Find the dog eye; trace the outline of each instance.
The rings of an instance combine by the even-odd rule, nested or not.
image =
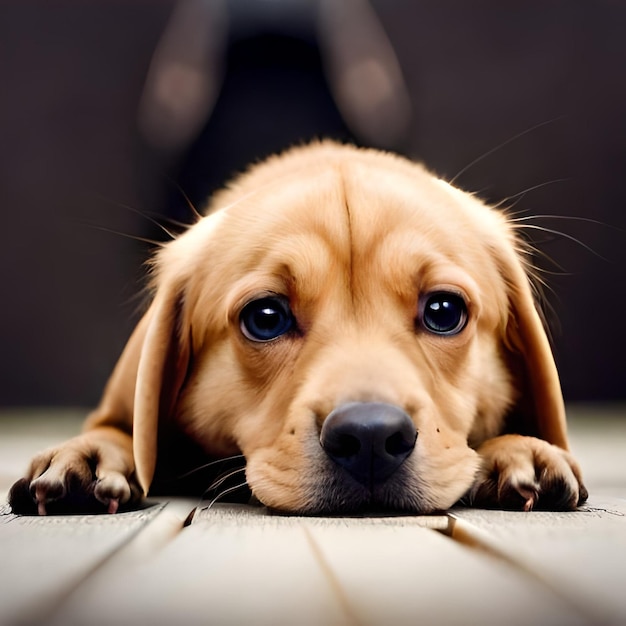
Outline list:
[[[240,314],[240,328],[245,337],[253,341],[266,342],[275,339],[291,330],[294,325],[294,317],[285,298],[278,297],[266,297],[252,301],[245,305]]]
[[[421,310],[421,323],[430,332],[441,335],[453,335],[462,331],[467,323],[468,317],[467,307],[463,298],[458,294],[447,292],[436,292],[427,295]]]

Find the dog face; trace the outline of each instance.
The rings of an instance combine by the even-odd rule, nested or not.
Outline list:
[[[209,214],[159,253],[155,263],[156,297],[143,323],[146,329],[139,362],[135,400],[135,455],[139,479],[147,489],[155,466],[157,415],[166,411],[209,455],[224,456],[241,451],[246,458],[246,478],[257,499],[276,510],[304,513],[338,513],[380,508],[425,513],[450,507],[470,488],[479,464],[474,446],[503,432],[505,418],[520,432],[540,435],[560,445],[564,436],[562,403],[554,365],[535,307],[512,229],[504,216],[402,159],[376,152],[321,143],[271,160],[244,175],[234,187],[216,197]]]

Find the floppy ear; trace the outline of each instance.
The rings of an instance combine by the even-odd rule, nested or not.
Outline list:
[[[183,291],[171,285],[162,285],[158,288],[153,302],[141,323],[146,325],[138,363],[134,399],[133,436],[133,450],[138,481],[146,495],[154,476],[156,464],[159,418],[167,417],[172,411],[186,376],[189,365],[190,349],[188,337],[183,331],[182,317]]]
[[[507,284],[509,300],[509,314],[505,331],[505,343],[510,354],[513,372],[518,380],[521,392],[514,418],[522,421],[515,424],[516,432],[536,436],[564,449],[569,450],[566,428],[565,410],[558,373],[547,335],[535,303],[529,278],[522,262],[513,249],[509,249],[501,257],[501,270]]]

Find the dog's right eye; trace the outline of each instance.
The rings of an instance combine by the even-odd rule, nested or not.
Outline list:
[[[244,337],[257,342],[267,342],[282,336],[294,327],[295,321],[286,298],[271,296],[252,301],[245,305],[240,314],[240,327]]]

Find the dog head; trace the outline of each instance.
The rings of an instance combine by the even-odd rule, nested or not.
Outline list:
[[[324,143],[290,151],[254,168],[215,198],[207,215],[159,253],[155,261],[155,297],[142,325],[145,329],[136,381],[134,439],[138,477],[147,491],[156,465],[156,433],[159,416],[168,415],[211,455],[222,456],[240,452],[245,456],[247,481],[260,502],[279,510],[304,513],[345,512],[374,508],[426,512],[448,508],[470,488],[479,461],[474,446],[506,430],[535,435],[566,448],[563,404],[556,369],[527,278],[525,252],[505,216],[426,172],[421,166],[387,154]]]

